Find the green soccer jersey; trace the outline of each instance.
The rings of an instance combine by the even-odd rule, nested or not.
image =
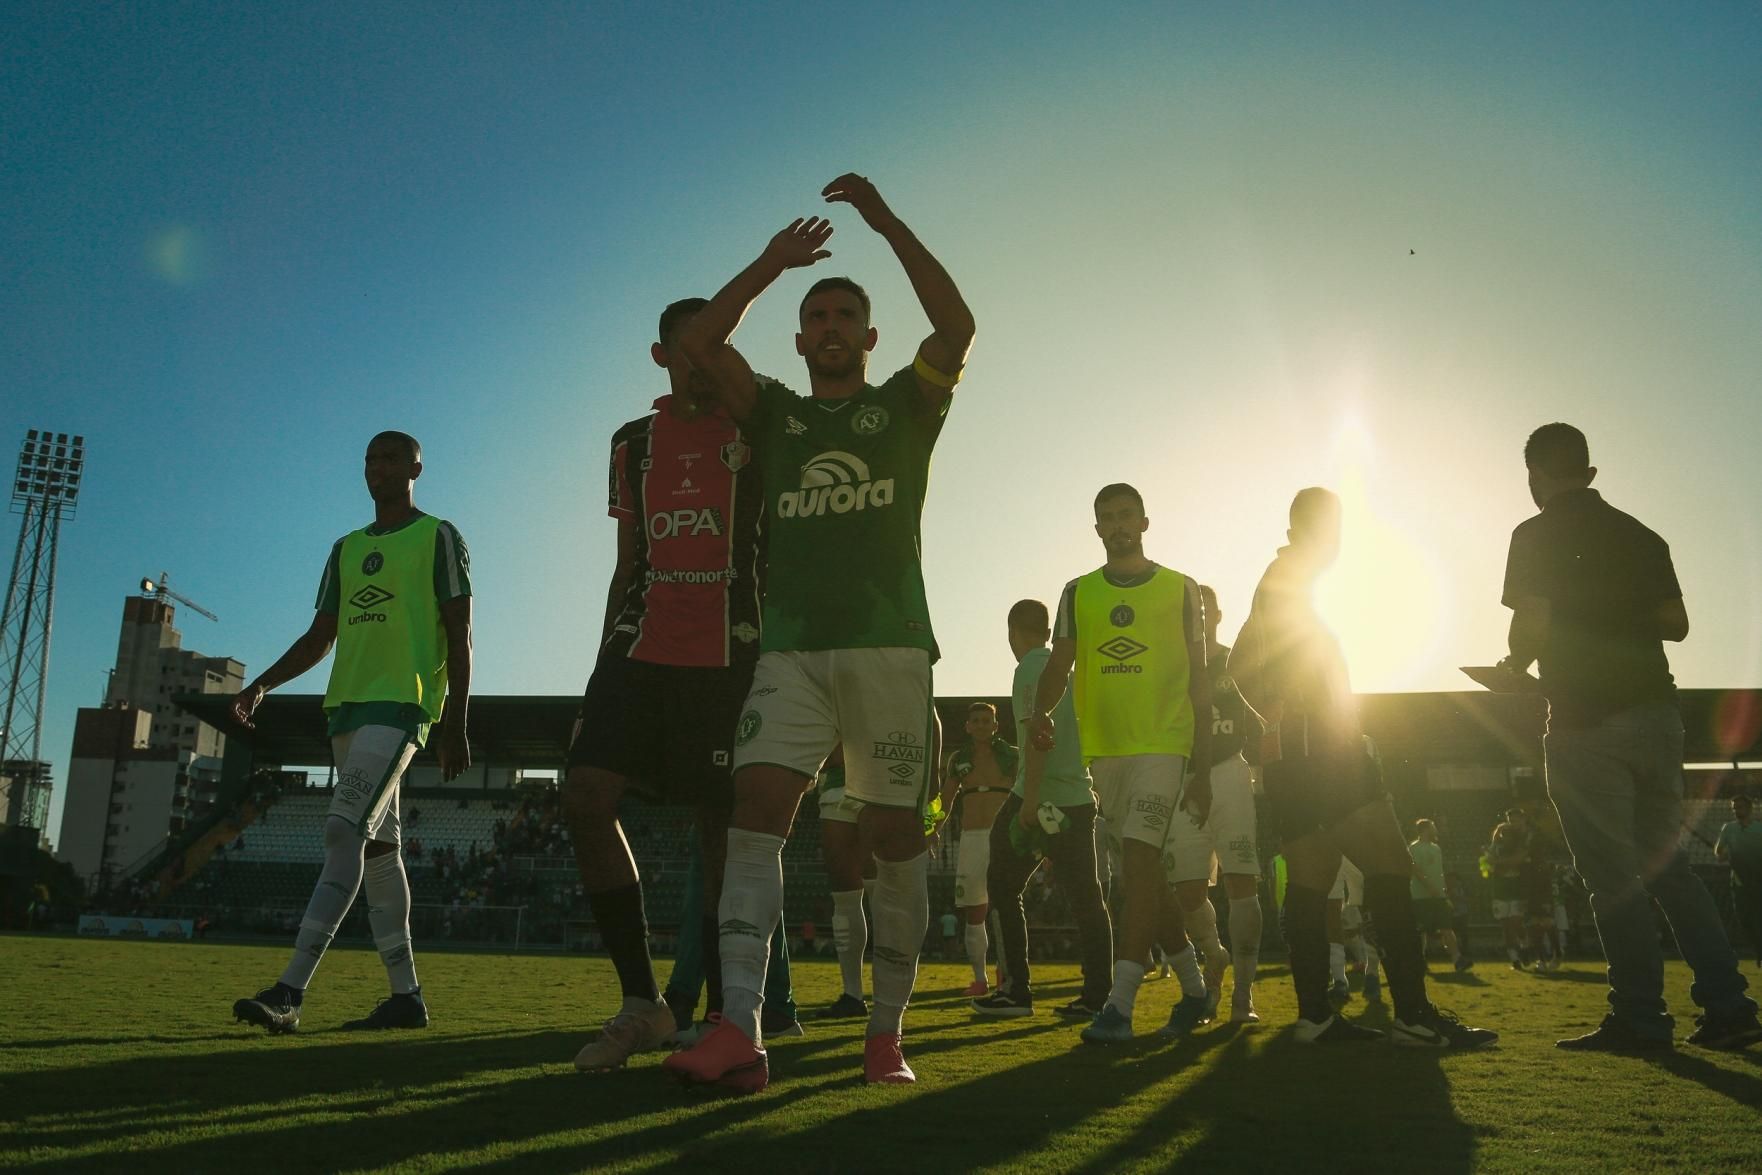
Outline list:
[[[951,401],[928,407],[911,367],[904,368],[879,386],[868,385],[849,399],[820,399],[799,395],[773,380],[759,376],[755,406],[744,424],[760,462],[767,501],[768,572],[763,614],[761,652],[884,647],[922,648],[936,655],[920,562],[920,522],[932,452]]]
[[[1039,801],[1061,807],[1081,806],[1095,803],[1089,773],[1083,754],[1073,694],[1068,681],[1065,693],[1052,713],[1055,733],[1055,747],[1047,754]],[[1033,713],[1038,682],[1051,655],[1049,648],[1042,647],[1026,653],[1017,666],[1012,685],[1012,707],[1017,719],[1018,744],[1028,747],[1027,716]],[[1013,795],[1024,796],[1025,782],[1025,761],[1016,774]]]
[[[1440,845],[1420,840],[1409,844],[1409,854],[1424,879],[1414,878],[1410,884],[1410,895],[1415,900],[1440,899],[1445,897],[1443,852]]]

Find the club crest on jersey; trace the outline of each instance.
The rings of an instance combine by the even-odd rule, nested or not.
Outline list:
[[[851,429],[856,435],[867,436],[875,435],[885,430],[890,421],[890,415],[887,409],[879,405],[866,405],[855,414],[851,421]]]
[[[1114,607],[1110,613],[1110,622],[1116,627],[1129,627],[1135,619],[1135,611],[1130,605],[1122,603]]]
[[[895,484],[892,478],[872,480],[868,464],[849,452],[829,451],[816,456],[801,467],[801,489],[784,491],[778,495],[775,513],[778,518],[809,517],[826,514],[844,514],[869,508],[890,506],[894,502]]]
[[[363,561],[361,568],[362,573],[368,576],[375,575],[384,566],[384,559],[380,552],[374,551],[368,554]]]
[[[755,710],[748,710],[741,718],[737,727],[735,741],[737,745],[745,745],[757,736],[762,725],[762,716]]]
[[[724,444],[719,451],[720,457],[724,465],[732,472],[737,473],[749,463],[751,458],[751,449],[746,443],[737,440]]]

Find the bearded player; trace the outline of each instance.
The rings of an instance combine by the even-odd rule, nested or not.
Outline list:
[[[828,202],[849,204],[893,249],[932,326],[911,363],[877,386],[865,382],[866,358],[878,341],[866,292],[849,278],[829,278],[812,285],[800,306],[796,349],[807,363],[810,396],[758,378],[728,340],[751,303],[786,271],[822,261],[832,225],[818,218],[796,221],[775,235],[758,258],[722,289],[680,337],[682,345],[734,419],[752,436],[767,487],[770,570],[760,661],[735,739],[735,795],[721,908],[724,1022],[689,1050],[671,1055],[663,1064],[690,1082],[718,1082],[752,1093],[768,1083],[768,1061],[759,1030],[768,936],[780,921],[783,898],[781,853],[802,796],[836,743],[845,745],[845,795],[863,803],[857,824],[862,847],[875,856],[873,996],[864,1049],[864,1075],[869,1082],[902,1083],[916,1080],[901,1051],[902,1023],[928,921],[927,857],[923,816],[934,786],[931,664],[937,656],[920,566],[920,522],[931,456],[973,337],[973,318],[950,277],[863,177],[847,173],[822,190]]]

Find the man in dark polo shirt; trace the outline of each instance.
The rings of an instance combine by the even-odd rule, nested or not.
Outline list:
[[[1673,1023],[1663,998],[1662,954],[1650,900],[1660,905],[1695,976],[1690,996],[1705,1010],[1688,1042],[1714,1048],[1740,1048],[1762,1039],[1762,1027],[1709,893],[1691,871],[1677,841],[1682,820],[1683,728],[1662,641],[1682,641],[1690,626],[1666,542],[1635,519],[1605,503],[1595,489],[1585,436],[1571,425],[1553,422],[1533,432],[1524,450],[1531,496],[1542,512],[1515,528],[1509,552],[1502,602],[1514,611],[1505,668],[1521,674],[1539,660],[1541,690],[1550,703],[1549,727],[1544,743],[1547,785],[1577,870],[1585,881],[1608,964],[1611,1010],[1597,1030],[1559,1043],[1563,1048],[1606,1051],[1673,1047]]]

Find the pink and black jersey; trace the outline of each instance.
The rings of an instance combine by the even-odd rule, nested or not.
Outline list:
[[[737,425],[721,411],[686,420],[671,413],[667,395],[655,401],[653,413],[620,427],[612,439],[608,511],[613,517],[635,523],[634,575],[602,652],[662,665],[714,667],[750,662],[758,657],[764,553],[759,469]]]

